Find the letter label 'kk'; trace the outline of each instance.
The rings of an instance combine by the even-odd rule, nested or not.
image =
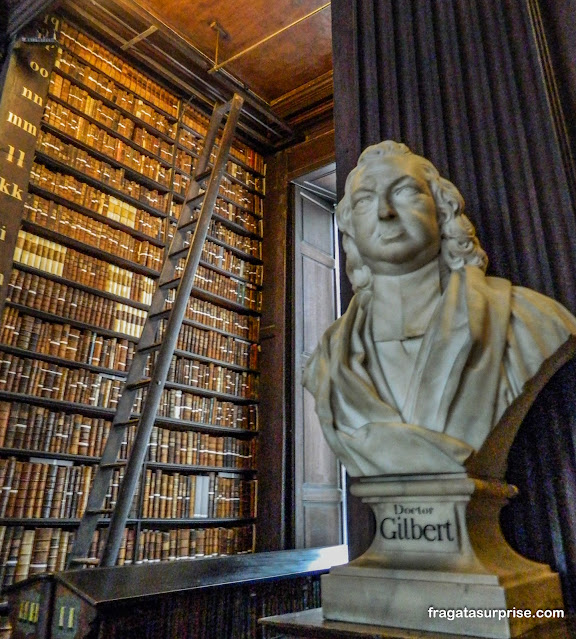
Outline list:
[[[7,182],[4,177],[0,177],[0,193],[4,194],[19,200],[22,201],[22,189],[15,183]]]

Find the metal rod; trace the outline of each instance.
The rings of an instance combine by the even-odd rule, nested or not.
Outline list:
[[[132,47],[133,45],[147,37],[158,30],[157,26],[152,25],[147,29],[143,32],[137,35],[130,40],[123,44],[121,47],[122,50],[126,50]]]
[[[280,34],[310,17],[330,6],[331,2],[327,2],[327,3],[318,8],[288,25],[267,36],[254,44],[232,56],[226,60],[220,63],[215,63],[213,67],[209,71],[209,73],[213,73],[233,61]]]

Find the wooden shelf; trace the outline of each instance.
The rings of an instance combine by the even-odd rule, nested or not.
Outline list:
[[[168,170],[172,170],[172,164],[168,162],[152,151],[142,146],[103,123],[99,120],[85,113],[80,109],[72,105],[65,100],[49,92],[48,98],[64,107],[107,133],[116,139],[126,144],[135,150],[164,166]]]
[[[22,223],[22,228],[36,235],[55,242],[67,247],[101,260],[107,261],[127,270],[155,279],[160,276],[160,272],[109,252],[76,239],[67,237],[67,236],[38,224],[24,219]]]
[[[143,303],[133,301],[129,298],[122,297],[71,280],[43,271],[39,269],[15,262],[13,267],[24,272],[28,272],[53,281],[58,282],[83,291],[131,306],[138,309],[147,311],[150,307]]]
[[[109,164],[114,167],[124,170],[125,174],[132,180],[138,182],[152,190],[157,190],[161,192],[166,193],[170,191],[170,187],[154,180],[140,173],[135,169],[128,166],[118,161],[114,158],[90,146],[84,142],[73,137],[53,125],[43,121],[41,127],[57,136],[65,142],[73,145],[84,150],[94,157]],[[160,218],[166,215],[155,212]]]
[[[127,334],[114,331],[94,325],[74,320],[58,315],[28,307],[21,304],[17,304],[7,300],[6,305],[16,309],[22,313],[53,323],[69,324],[71,326],[83,330],[90,330],[97,334],[107,337],[125,339],[134,343],[138,343],[138,338]]]
[[[74,361],[38,352],[7,345],[0,342],[0,352],[4,352],[11,353],[29,359],[33,359],[56,364],[67,368],[87,370],[98,373],[102,373],[111,376],[121,378],[126,378],[127,372],[117,370],[88,364],[88,363]]]
[[[41,151],[37,150],[35,154],[36,159],[42,163],[55,169],[61,171],[97,188],[102,191],[122,200],[138,209],[143,210],[156,217],[165,218],[166,213],[110,185],[84,173],[77,169],[52,156]],[[162,241],[139,232],[131,227],[118,223],[122,229],[140,239],[144,239],[159,246],[163,246]],[[102,215],[98,215],[100,220],[114,222],[112,219]],[[49,193],[54,193],[47,189],[42,189]]]

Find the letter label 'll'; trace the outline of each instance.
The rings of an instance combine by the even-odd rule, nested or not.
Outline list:
[[[8,144],[8,148],[7,161],[13,164],[15,157],[16,150],[18,153],[16,161],[16,165],[21,168],[23,168],[23,165],[25,156],[25,152],[19,149],[17,150],[12,146]]]

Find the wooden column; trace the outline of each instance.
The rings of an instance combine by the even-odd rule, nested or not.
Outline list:
[[[11,48],[0,104],[0,281],[0,317],[3,309],[12,266],[12,260],[22,216],[40,123],[48,90],[49,80],[56,53],[56,47],[17,41]]]

